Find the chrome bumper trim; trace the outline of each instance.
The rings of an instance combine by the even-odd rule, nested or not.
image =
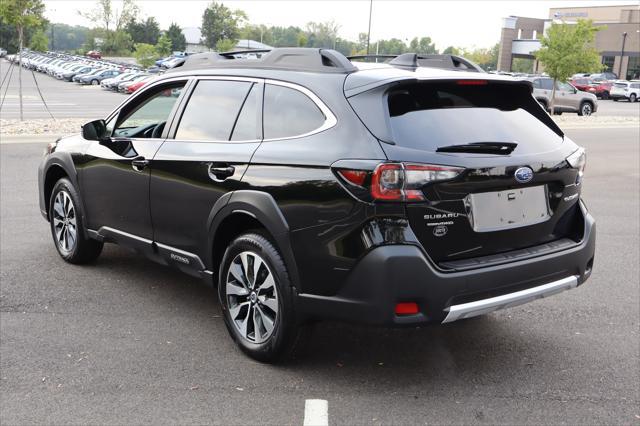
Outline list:
[[[442,323],[452,322],[460,319],[472,317],[492,312],[496,310],[508,308],[526,303],[571,289],[576,287],[578,283],[578,276],[571,276],[550,283],[520,291],[499,296],[458,305],[454,305],[444,310],[449,312]]]

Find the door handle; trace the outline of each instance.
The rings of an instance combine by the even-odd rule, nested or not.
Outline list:
[[[132,163],[132,168],[136,171],[143,171],[150,162],[148,160],[143,157],[137,157],[132,160],[131,165]]]
[[[223,181],[234,174],[235,170],[233,166],[222,164],[217,164],[213,163],[208,165],[208,174],[210,178],[214,181],[219,182]]]

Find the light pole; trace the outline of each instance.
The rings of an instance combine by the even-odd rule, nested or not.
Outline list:
[[[367,46],[366,51],[367,55],[369,54],[370,38],[371,22],[372,12],[372,8],[373,0],[370,0],[370,6],[369,21],[368,25],[367,42]]]
[[[618,73],[618,78],[623,78],[621,77],[622,71],[622,64],[624,55],[624,51],[627,34],[627,32],[623,32],[622,34],[623,40],[622,38],[622,43],[620,59]]]

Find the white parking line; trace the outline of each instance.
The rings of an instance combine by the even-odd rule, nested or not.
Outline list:
[[[305,404],[304,421],[303,426],[328,426],[328,401],[319,399],[305,399]]]

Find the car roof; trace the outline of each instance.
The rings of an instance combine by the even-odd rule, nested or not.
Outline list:
[[[279,48],[268,51],[246,51],[221,54],[213,52],[189,56],[183,65],[167,71],[158,81],[179,77],[204,76],[229,76],[283,80],[305,86],[315,91],[323,91],[325,85],[331,81],[340,84],[347,97],[396,80],[459,79],[474,79],[509,82],[523,82],[512,77],[478,72],[480,67],[462,58],[451,55],[420,55],[414,54],[384,55],[384,59],[394,58],[391,62],[376,63],[356,61],[351,61],[340,53],[330,49],[292,48]],[[445,61],[456,64],[462,62],[465,68],[447,69],[440,68]],[[231,57],[227,55],[245,55],[249,53],[263,56],[257,59]],[[433,64],[439,67],[422,65],[426,63]],[[335,85],[331,85],[331,89],[335,94]]]

